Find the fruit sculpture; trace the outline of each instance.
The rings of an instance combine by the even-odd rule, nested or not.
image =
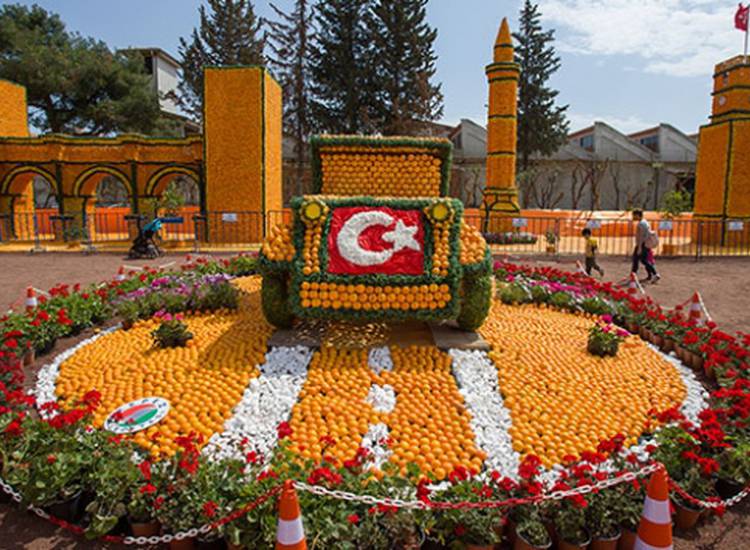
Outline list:
[[[479,230],[464,222],[462,202],[447,197],[452,147],[448,139],[376,138],[353,136],[326,136],[313,138],[313,177],[316,194],[292,199],[293,223],[272,228],[261,250],[262,290],[263,309],[268,321],[279,327],[290,327],[295,318],[365,321],[384,320],[456,320],[462,329],[473,330],[481,326],[489,311],[491,296],[491,262],[488,248]]]

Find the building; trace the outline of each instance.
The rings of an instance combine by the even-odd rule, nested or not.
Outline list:
[[[677,188],[693,191],[695,183],[695,166],[697,151],[697,136],[689,136],[669,124],[664,124],[628,135],[603,122],[597,122],[591,126],[570,134],[568,141],[553,156],[533,158],[534,170],[519,176],[519,191],[523,208],[539,208],[619,210],[636,207],[658,209],[664,193]],[[453,195],[463,199],[468,206],[478,206],[473,199],[477,178],[484,186],[485,172],[479,165],[485,161],[487,133],[483,127],[464,118],[450,135],[454,148],[454,170]]]

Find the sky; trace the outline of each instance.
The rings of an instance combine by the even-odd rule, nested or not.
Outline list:
[[[556,46],[563,65],[550,83],[560,91],[559,103],[567,104],[571,130],[580,129],[603,120],[626,134],[666,122],[691,135],[708,121],[714,64],[742,52],[743,32],[734,29],[733,20],[738,0],[538,0],[544,28],[555,30]],[[516,29],[521,0],[429,0],[428,20],[439,31],[435,49],[438,56],[436,80],[441,82],[445,100],[443,122],[454,125],[466,117],[484,125],[486,117],[487,87],[483,67],[491,61],[493,43],[502,17],[509,17],[511,28]],[[188,35],[198,23],[198,0],[19,0],[24,4],[36,4],[60,14],[70,30],[104,40],[113,48],[157,46],[177,57],[179,38]],[[260,16],[273,17],[268,0],[255,0],[256,10]],[[275,4],[285,12],[293,4],[293,0],[276,0]]]

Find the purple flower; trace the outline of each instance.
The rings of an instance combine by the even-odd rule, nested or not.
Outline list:
[[[611,315],[607,314],[605,314],[601,316],[602,321],[603,321],[606,323],[612,323],[613,319]]]

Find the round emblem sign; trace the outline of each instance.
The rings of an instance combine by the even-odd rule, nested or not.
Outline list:
[[[124,404],[111,413],[105,422],[104,428],[109,431],[118,434],[124,434],[137,432],[147,428],[156,424],[166,416],[169,410],[170,406],[169,402],[163,398],[155,397],[147,397]]]

